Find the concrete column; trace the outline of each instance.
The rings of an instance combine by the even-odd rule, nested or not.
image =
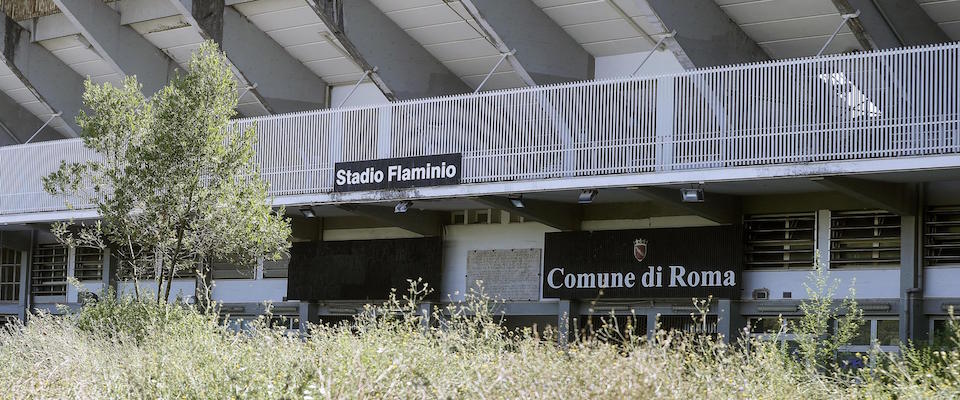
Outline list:
[[[745,321],[740,312],[739,300],[731,299],[718,299],[716,307],[718,318],[718,331],[723,337],[724,342],[728,343],[739,340],[740,336],[741,330],[745,325]]]
[[[905,342],[910,339],[918,343],[927,340],[928,321],[923,311],[922,268],[922,209],[920,215],[914,216],[901,215],[901,242],[900,279],[900,308],[899,312],[900,328],[900,339]]]
[[[425,301],[419,304],[419,313],[422,317],[421,323],[425,331],[431,327],[432,319],[433,302]]]
[[[68,279],[75,276],[76,255],[77,251],[76,247],[70,245],[67,249],[67,268],[66,275]],[[66,285],[66,303],[78,303],[78,288],[68,282]]]
[[[656,107],[656,138],[655,153],[656,170],[668,170],[672,169],[674,131],[674,111],[675,83],[672,77],[657,78]]]
[[[655,311],[650,310],[646,314],[647,322],[646,320],[647,330],[647,337],[649,341],[653,341],[655,337],[657,329],[657,323],[660,313]]]
[[[32,255],[37,239],[37,234],[35,230],[30,232],[29,248],[22,253],[21,265],[20,288],[21,321],[27,323],[27,315],[29,315],[32,304],[32,298],[30,294],[30,278],[32,262]]]
[[[831,210],[818,210],[817,215],[816,244],[815,249],[819,250],[820,261],[823,268],[829,270],[830,252],[831,224]]]
[[[20,308],[18,317],[19,317],[21,321],[25,321],[26,314],[29,308],[29,298],[30,266],[32,255],[32,250],[25,250],[21,252],[20,285],[18,301]]]
[[[319,319],[319,305],[315,302],[301,302],[299,305],[299,320],[300,322],[299,327],[301,335],[307,335],[307,323],[316,323]]]
[[[111,250],[108,248],[103,250],[102,259],[102,279],[101,277],[102,285],[102,296],[108,295],[111,289],[116,290],[116,272],[113,263]]]
[[[572,336],[571,335],[576,328],[573,324],[575,316],[575,304],[569,300],[560,300],[558,303],[558,343],[561,347],[566,348]]]

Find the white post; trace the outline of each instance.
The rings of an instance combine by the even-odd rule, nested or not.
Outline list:
[[[675,133],[674,118],[675,80],[671,77],[663,77],[657,79],[656,102],[656,136],[657,140],[655,161],[656,165],[655,169],[659,171],[672,170],[674,133]]]
[[[831,219],[831,210],[818,210],[817,215],[816,248],[819,252],[821,266],[826,270],[829,270],[830,258]]]
[[[378,121],[377,144],[377,158],[390,158],[391,154],[391,133],[392,111],[392,106],[386,106],[378,107]]]

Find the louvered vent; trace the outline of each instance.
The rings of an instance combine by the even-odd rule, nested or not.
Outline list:
[[[831,237],[830,268],[861,267],[873,267],[894,266],[900,263],[900,236],[901,228],[899,216],[885,211],[871,211],[861,212],[834,212],[831,217]]]
[[[757,215],[745,217],[744,223],[745,267],[750,268],[810,268],[813,262],[816,233],[816,217],[813,212],[803,214],[777,215]]]

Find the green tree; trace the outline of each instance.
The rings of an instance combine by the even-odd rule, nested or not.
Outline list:
[[[822,368],[829,365],[833,365],[839,348],[848,344],[858,333],[863,322],[863,314],[855,299],[855,289],[851,286],[848,296],[843,299],[837,308],[834,304],[834,295],[839,284],[839,280],[832,280],[820,261],[820,254],[816,252],[813,269],[804,285],[807,296],[799,305],[802,316],[793,326],[793,330],[796,335],[799,353],[808,367]],[[837,327],[831,327],[835,323]]]
[[[237,104],[237,85],[226,59],[213,42],[207,42],[193,54],[186,73],[178,76],[151,98],[145,98],[135,77],[127,77],[122,87],[85,83],[84,104],[90,109],[77,117],[85,147],[99,154],[95,161],[61,164],[59,170],[44,178],[44,187],[50,194],[70,196],[95,205],[101,219],[93,224],[59,223],[52,229],[61,241],[74,246],[109,247],[119,260],[121,273],[132,276],[136,287],[138,276],[153,276],[157,284],[157,301],[169,299],[172,280],[179,271],[197,272],[198,300],[205,307],[209,299],[209,264],[213,258],[252,268],[259,258],[278,259],[289,249],[290,226],[282,211],[272,211],[264,182],[254,161],[255,129],[237,130],[230,122]]]

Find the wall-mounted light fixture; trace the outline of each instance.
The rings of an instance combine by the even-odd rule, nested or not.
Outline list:
[[[586,190],[582,190],[578,198],[578,204],[587,204],[592,203],[598,194],[598,191],[594,189],[590,189]]]
[[[404,213],[413,205],[412,201],[401,201],[396,205],[394,209],[395,213]]]

